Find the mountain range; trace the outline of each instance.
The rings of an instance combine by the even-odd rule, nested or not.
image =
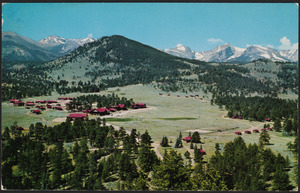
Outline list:
[[[13,32],[2,32],[2,61],[51,61],[69,53],[80,46],[96,40],[95,38],[89,37],[82,39],[67,39],[54,35],[44,38],[39,41],[35,41],[23,36],[17,34]],[[248,62],[262,58],[268,59],[274,61],[287,61],[298,62],[298,49],[288,50],[282,50],[278,51],[272,48],[255,45],[248,46],[247,48],[239,48],[227,43],[208,51],[203,51],[197,52],[190,49],[189,47],[179,44],[174,48],[162,50],[166,53],[176,56],[190,59],[194,59],[207,62],[242,62],[240,63]]]
[[[57,36],[50,36],[39,41],[35,41],[23,36],[17,34],[13,32],[2,32],[2,60],[5,61],[47,61],[55,59],[61,56],[66,54],[82,45],[96,40],[96,39],[89,37],[82,39],[67,39]]]
[[[209,62],[248,62],[262,58],[268,59],[274,61],[291,61],[293,62],[298,61],[298,49],[288,50],[284,50],[278,51],[272,48],[260,46],[261,45],[252,45],[245,48],[240,48],[233,46],[227,43],[208,51],[204,51],[198,52],[192,51],[189,47],[179,44],[174,48],[169,49],[165,49],[164,52],[180,57],[199,60]]]

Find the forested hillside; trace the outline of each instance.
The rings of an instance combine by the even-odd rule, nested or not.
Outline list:
[[[5,101],[10,98],[23,98],[29,96],[36,96],[48,94],[55,91],[61,94],[76,92],[98,92],[110,87],[130,85],[139,83],[146,84],[152,83],[158,88],[168,92],[172,91],[190,92],[202,89],[206,92],[239,95],[261,94],[275,97],[280,93],[285,93],[289,90],[296,93],[298,92],[298,66],[294,63],[274,62],[262,59],[246,64],[208,63],[195,60],[184,59],[170,55],[148,46],[121,36],[113,36],[109,37],[104,37],[99,40],[89,43],[79,47],[75,50],[59,59],[45,63],[4,63],[2,67],[3,71],[2,86],[3,93],[2,97]],[[19,93],[15,91],[18,84],[19,89]],[[31,89],[22,89],[25,85]]]
[[[151,190],[211,190],[215,191],[234,190],[289,190],[293,189],[287,172],[290,168],[289,160],[267,148],[263,148],[264,144],[251,144],[247,145],[241,137],[237,137],[233,141],[226,143],[222,151],[217,143],[215,153],[208,162],[204,162],[201,153],[198,157],[190,157],[188,153],[184,155],[189,160],[193,159],[196,163],[195,167],[191,165],[191,161],[184,163],[182,155],[173,149],[164,151],[163,160],[157,157],[151,146],[151,137],[147,131],[141,135],[133,128],[129,134],[121,127],[118,131],[112,126],[106,126],[105,120],[94,119],[85,121],[77,120],[73,122],[67,121],[53,127],[48,127],[40,123],[32,124],[28,133],[22,133],[15,124],[6,128],[2,136],[3,143],[2,152],[2,178],[3,186],[8,189],[43,190]]]

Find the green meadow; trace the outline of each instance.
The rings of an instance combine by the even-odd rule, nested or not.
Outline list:
[[[202,144],[202,147],[207,153],[204,160],[208,160],[210,156],[214,154],[215,148],[215,143],[219,143],[222,150],[226,143],[237,137],[233,132],[238,131],[244,132],[247,129],[253,130],[254,127],[260,130],[263,126],[264,122],[230,119],[226,117],[226,111],[210,104],[210,95],[199,92],[188,93],[188,94],[178,92],[169,94],[155,89],[150,85],[131,85],[131,86],[112,88],[97,94],[109,94],[114,93],[128,98],[132,98],[136,103],[146,103],[148,108],[144,109],[123,111],[119,114],[106,118],[107,123],[124,128],[129,131],[136,128],[142,134],[147,130],[151,136],[154,143],[159,145],[163,136],[167,136],[170,143],[170,147],[164,148],[158,145],[159,152],[163,155],[165,149],[174,148],[175,141],[181,131],[183,137],[188,136],[189,132],[199,131],[201,138],[201,144],[197,144],[198,148]],[[30,110],[23,107],[11,107],[6,101],[2,105],[2,128],[12,125],[16,120],[19,126],[26,128],[32,123],[41,122],[49,126],[52,126],[59,123],[52,121],[56,118],[65,118],[69,113],[65,111],[47,110],[43,111],[41,115],[34,115],[35,117],[30,116],[27,114]],[[285,137],[275,131],[269,133],[271,137],[269,148],[281,154],[285,157],[288,156],[292,164],[295,160],[293,155],[287,148],[286,144],[294,139],[294,137]],[[243,133],[241,137],[248,143],[258,143],[259,137],[258,133],[246,134]],[[193,150],[190,150],[190,144],[183,142],[183,147],[176,150],[183,155],[188,149],[193,157]],[[53,96],[40,97],[24,99],[24,101],[32,100],[51,99],[57,99],[58,95],[53,92]],[[71,97],[75,97],[79,95],[94,94],[94,93],[78,94],[80,93],[73,93],[65,96]],[[191,94],[200,96],[198,97],[185,97]],[[98,116],[88,116],[95,119]],[[219,128],[223,132],[218,132]]]

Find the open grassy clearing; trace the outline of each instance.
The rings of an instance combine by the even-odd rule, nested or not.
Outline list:
[[[262,129],[264,122],[260,122],[235,119],[231,119],[226,117],[227,112],[215,106],[210,106],[210,95],[201,92],[189,93],[170,93],[169,97],[166,93],[155,89],[150,85],[133,85],[129,86],[109,89],[99,93],[101,95],[114,93],[128,98],[132,98],[136,103],[146,103],[149,108],[143,109],[118,112],[106,118],[107,123],[120,127],[123,126],[126,130],[137,129],[142,135],[147,129],[162,156],[165,149],[173,148],[180,131],[184,137],[188,136],[189,131],[193,132],[197,130],[200,134],[203,148],[208,154],[203,158],[205,162],[214,154],[216,141],[220,144],[221,150],[224,148],[224,144],[233,140],[236,136],[233,132],[238,131],[244,132],[247,129],[253,130],[255,128]],[[31,123],[41,122],[50,126],[60,123],[52,121],[56,118],[61,118],[62,122],[69,113],[64,111],[46,110],[40,115],[35,115],[43,117],[46,121],[44,122],[37,118],[26,115],[29,110],[22,107],[12,107],[6,103],[2,103],[2,128],[12,125],[15,120],[19,125],[27,129]],[[269,132],[271,138],[270,142],[272,145],[266,146],[275,151],[281,153],[285,158],[287,155],[292,163],[296,162],[294,156],[287,148],[286,144],[291,141],[294,141],[294,137],[285,137],[280,133],[274,132]],[[259,138],[259,134],[243,134],[242,136],[246,143],[258,143]],[[183,155],[188,150],[193,158],[193,150],[189,149],[191,144],[183,142],[183,148],[175,149]],[[23,101],[34,100],[42,100],[57,99],[60,95],[53,93],[53,96],[40,97],[25,99]],[[159,145],[163,135],[168,137],[171,147],[164,148]],[[79,95],[96,94],[94,93],[73,93],[64,96],[71,97],[75,97]],[[197,94],[201,97],[184,97],[191,94],[195,95]],[[96,118],[99,116],[89,115],[89,118]],[[204,101],[199,99],[205,95]],[[223,132],[216,132],[219,128]],[[158,94],[163,92],[163,96]]]

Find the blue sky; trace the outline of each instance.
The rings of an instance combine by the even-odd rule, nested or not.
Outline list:
[[[179,43],[188,46],[195,51],[202,51],[211,49],[220,44],[229,43],[235,46],[244,48],[248,45],[254,44],[273,47],[277,49],[291,48],[298,45],[298,6],[294,3],[253,3],[249,4],[243,3],[129,3],[9,3],[2,6],[3,31],[12,31],[37,41],[50,35],[56,35],[66,38],[84,38],[90,35],[96,38],[113,35],[122,35],[126,37],[157,48],[163,49],[175,47]]]

